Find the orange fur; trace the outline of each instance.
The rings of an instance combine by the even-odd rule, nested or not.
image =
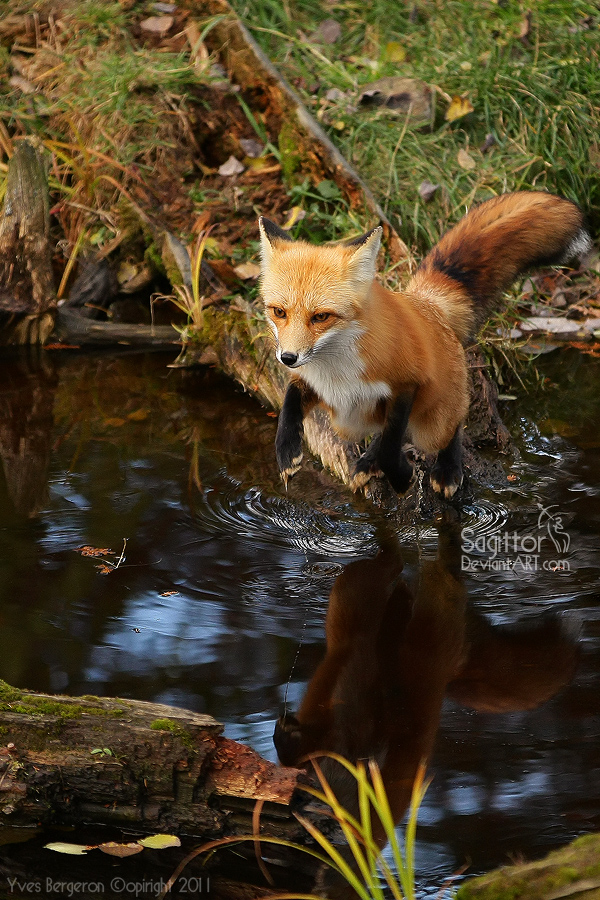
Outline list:
[[[276,337],[278,358],[293,369],[292,377],[304,389],[310,403],[319,402],[329,410],[334,427],[343,438],[356,441],[386,429],[396,397],[411,396],[408,432],[414,444],[428,454],[446,449],[466,416],[469,404],[467,370],[463,347],[513,280],[530,266],[561,261],[563,257],[588,250],[591,243],[582,227],[582,214],[574,203],[545,193],[525,192],[499,196],[471,210],[432,250],[403,292],[393,293],[375,281],[375,264],[381,233],[380,228],[349,244],[315,246],[302,241],[294,242],[266,220],[261,220],[262,256],[262,291],[267,315]]]

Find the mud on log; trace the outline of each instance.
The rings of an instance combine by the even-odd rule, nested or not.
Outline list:
[[[17,690],[0,681],[0,809],[2,825],[74,825],[91,822],[148,832],[173,831],[208,839],[225,835],[252,834],[252,814],[256,801],[264,801],[260,830],[296,839],[302,832],[291,811],[300,773],[297,769],[281,768],[265,760],[249,748],[222,736],[222,727],[213,717],[160,704],[113,698],[52,696]]]
[[[0,344],[43,344],[53,328],[56,301],[51,260],[48,186],[45,162],[41,151],[28,140],[18,141],[9,166],[3,212],[0,218]]]

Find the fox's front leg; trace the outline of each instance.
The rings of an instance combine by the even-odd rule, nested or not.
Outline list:
[[[395,400],[386,420],[383,431],[373,439],[370,445],[357,462],[354,479],[355,488],[365,484],[373,473],[380,470],[385,474],[395,491],[403,495],[408,489],[413,479],[414,471],[402,450],[402,445],[414,398],[414,393],[401,395]]]
[[[286,487],[289,478],[299,470],[303,454],[302,449],[302,440],[304,431],[303,424],[304,418],[317,401],[316,395],[302,383],[297,381],[292,381],[288,386],[279,418],[275,444],[277,460],[280,473]]]

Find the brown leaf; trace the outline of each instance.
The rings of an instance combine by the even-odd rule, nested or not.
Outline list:
[[[137,842],[124,844],[111,841],[98,845],[98,849],[107,854],[117,857],[122,858],[134,855],[143,851],[144,847]]]
[[[82,556],[93,557],[98,557],[107,555],[112,553],[112,550],[109,548],[96,548],[86,545],[78,548],[75,548],[75,552],[79,552]]]
[[[242,263],[234,268],[236,275],[243,281],[256,279],[260,276],[261,270],[260,266],[254,263]]]
[[[170,16],[152,16],[140,22],[140,27],[143,32],[159,37],[165,37],[171,29],[174,23],[174,17],[169,15]]]

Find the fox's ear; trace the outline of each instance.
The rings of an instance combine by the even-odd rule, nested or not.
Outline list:
[[[263,266],[267,265],[271,261],[274,245],[279,241],[292,241],[290,235],[274,223],[265,217],[261,216],[258,221],[259,225],[261,245],[261,254]]]
[[[375,276],[376,272],[376,261],[380,246],[382,234],[383,230],[381,226],[377,227],[363,235],[346,243],[346,246],[352,249],[356,248],[350,258],[350,266],[353,270],[357,278],[361,282],[371,282]]]

